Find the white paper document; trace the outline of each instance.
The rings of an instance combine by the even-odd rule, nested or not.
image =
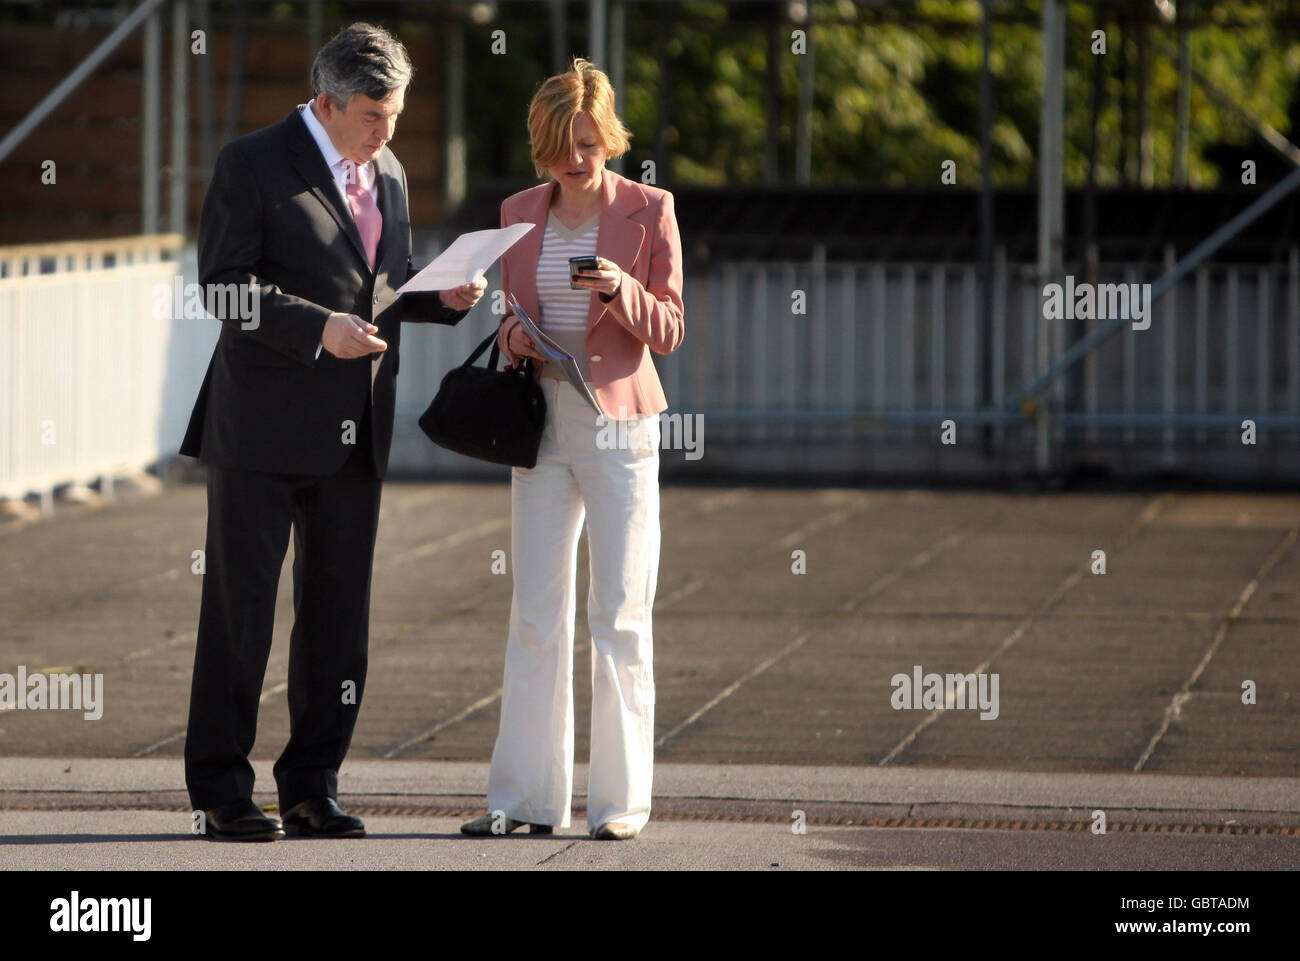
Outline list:
[[[570,382],[584,398],[598,415],[605,416],[594,395],[583,378],[580,367],[576,359],[539,328],[521,307],[512,293],[509,299],[511,307],[526,331],[548,362],[559,364]]]
[[[399,296],[404,293],[447,290],[475,280],[480,277],[515,243],[537,225],[532,223],[517,223],[504,228],[475,231],[460,235],[451,245],[396,292]]]

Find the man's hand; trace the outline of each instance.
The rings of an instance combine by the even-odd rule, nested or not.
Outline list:
[[[366,322],[356,315],[335,312],[330,315],[324,328],[321,341],[323,347],[339,359],[351,359],[386,350],[386,342],[372,335],[380,328]]]
[[[485,278],[480,278],[475,281],[463,284],[458,287],[440,292],[440,300],[447,307],[453,310],[467,310],[473,307],[483,295],[487,285]]]

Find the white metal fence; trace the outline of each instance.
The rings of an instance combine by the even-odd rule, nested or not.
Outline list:
[[[1044,323],[1042,289],[1029,266],[999,262],[994,275],[992,316],[987,332],[979,324],[977,269],[967,264],[819,263],[720,263],[686,276],[686,342],[669,357],[655,357],[673,412],[704,415],[706,456],[689,469],[810,476],[823,472],[1001,474],[1032,452],[1033,424],[1004,402],[1089,324]],[[172,236],[0,250],[0,471],[0,497],[13,498],[133,472],[175,453],[218,332],[218,322],[155,317],[153,289],[195,277],[194,251]],[[1204,265],[1157,302],[1147,331],[1126,327],[1040,400],[1050,409],[1059,464],[1079,452],[1133,468],[1203,468],[1211,472],[1300,477],[1300,253],[1293,249],[1286,263],[1261,266]],[[494,267],[483,303],[457,327],[405,326],[392,466],[396,472],[502,472],[434,448],[414,423],[447,372],[497,323],[491,311],[499,279]],[[1100,282],[1149,282],[1164,265],[1100,268]],[[936,440],[942,420],[953,419],[964,441],[982,429],[982,442],[939,452]],[[1241,420],[1255,419],[1269,457],[1242,458]]]
[[[53,491],[62,485],[111,484],[113,477],[139,472],[179,446],[172,406],[194,393],[198,382],[188,382],[194,364],[176,364],[172,350],[203,353],[201,344],[186,344],[209,334],[207,323],[173,330],[184,321],[155,317],[154,289],[160,284],[172,287],[184,238],[167,235],[0,248],[0,405],[0,497],[15,499],[38,493],[47,507]],[[209,352],[217,334],[213,329],[206,346]]]
[[[988,334],[979,327],[977,269],[969,264],[835,264],[820,270],[809,264],[730,263],[687,281],[687,340],[679,354],[659,359],[671,399],[734,421],[851,423],[858,414],[897,413],[899,424],[940,412],[970,412],[981,406],[1002,409],[1006,398],[1038,372],[1038,338],[1046,333],[1052,340],[1047,356],[1058,354],[1072,334],[1065,322],[1043,323],[1043,291],[1030,266],[999,263],[994,272],[992,317]],[[1202,428],[1242,413],[1277,419],[1300,416],[1300,255],[1293,249],[1288,263],[1262,266],[1205,265],[1156,302],[1146,331],[1129,326],[1080,363],[1082,386],[1073,392],[1074,423],[1133,428],[1148,425]],[[1147,268],[1102,266],[1099,283],[1149,283],[1163,267],[1154,263]],[[790,310],[793,291],[807,292],[807,313],[799,316]],[[1081,335],[1100,321],[1080,321],[1074,334]]]
[[[987,331],[980,323],[978,270],[971,264],[921,263],[724,262],[686,274],[686,340],[675,354],[655,358],[672,411],[703,414],[708,440],[703,466],[737,471],[770,470],[796,476],[836,470],[875,473],[1006,473],[1032,454],[1035,422],[1006,401],[1071,342],[1101,321],[1045,321],[1043,288],[1030,264],[1009,264],[999,256],[993,276],[993,307]],[[1291,454],[1300,426],[1300,252],[1293,247],[1286,262],[1269,265],[1205,264],[1155,302],[1148,330],[1125,327],[1038,399],[1049,413],[1058,466],[1084,455],[1122,470],[1178,468],[1233,474],[1300,472]],[[416,470],[467,464],[429,450],[413,425],[446,369],[460,361],[494,321],[482,306],[454,331],[405,329],[394,468]],[[1172,251],[1164,263],[1100,266],[1097,283],[1150,283],[1172,262]],[[981,433],[981,442],[935,455],[940,424],[953,419],[963,440]],[[1241,423],[1249,417],[1259,430],[1260,446],[1242,451]]]

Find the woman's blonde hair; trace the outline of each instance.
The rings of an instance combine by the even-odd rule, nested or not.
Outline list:
[[[569,71],[551,77],[544,82],[532,99],[528,115],[528,126],[535,169],[539,177],[544,176],[547,168],[571,149],[573,124],[578,113],[585,112],[590,116],[600,142],[610,157],[621,157],[629,148],[631,134],[616,114],[614,92],[607,75],[585,59],[575,58]]]

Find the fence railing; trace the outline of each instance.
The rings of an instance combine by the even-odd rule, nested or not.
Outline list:
[[[1031,264],[1009,264],[999,256],[993,275],[993,308],[986,330],[979,321],[979,271],[971,264],[729,262],[688,273],[685,286],[686,338],[680,351],[655,359],[673,412],[702,413],[711,442],[751,448],[744,463],[761,465],[765,442],[799,442],[800,454],[795,462],[773,450],[771,461],[797,473],[814,473],[828,464],[873,471],[882,463],[871,452],[891,448],[890,471],[929,471],[942,422],[950,419],[965,440],[981,427],[982,459],[961,461],[963,471],[999,470],[1031,451],[1033,420],[1009,402],[1039,372],[1038,337],[1050,337],[1048,360],[1104,319],[1044,321],[1044,292]],[[1189,274],[1153,305],[1147,329],[1126,328],[1091,353],[1037,402],[1051,412],[1058,462],[1076,451],[1108,451],[1127,464],[1136,450],[1147,467],[1197,467],[1208,445],[1241,447],[1242,421],[1293,444],[1300,431],[1300,251],[1293,247],[1286,263],[1260,266],[1206,264]],[[438,465],[410,428],[446,369],[459,362],[492,322],[481,307],[455,331],[405,331],[399,394],[399,435],[412,443],[395,451],[394,466],[416,470]],[[1148,284],[1169,265],[1165,264],[1099,266],[1095,284]]]
[[[937,412],[973,414],[982,406],[985,422],[1020,419],[1017,411],[1004,409],[1004,400],[1037,373],[1035,360],[1045,297],[1030,267],[998,264],[994,272],[994,307],[988,332],[979,329],[976,267],[950,264],[842,264],[826,268],[823,278],[807,265],[725,264],[714,274],[694,277],[687,285],[689,347],[661,362],[671,397],[728,419],[852,421],[860,414],[898,415],[898,424]],[[1251,413],[1278,423],[1300,416],[1300,258],[1293,247],[1288,264],[1254,267],[1207,265],[1156,303],[1147,330],[1130,327],[1085,359],[1083,384],[1071,401],[1072,423],[1100,427],[1158,422],[1189,429],[1219,426],[1225,417]],[[1149,282],[1158,266],[1149,269],[1102,267],[1098,284]],[[807,291],[809,308],[804,316],[791,313],[792,292]],[[1078,320],[1081,331],[1100,321]]]
[[[979,317],[979,272],[969,264],[795,263],[730,262],[692,271],[686,277],[686,339],[679,352],[655,359],[673,412],[703,416],[704,462],[688,469],[798,477],[829,473],[993,476],[1033,463],[1034,421],[1009,401],[1040,370],[1038,337],[1052,338],[1049,359],[1098,321],[1043,323],[1043,291],[1031,267],[998,260],[993,275],[993,308],[986,330]],[[16,498],[131,473],[175,454],[218,332],[217,321],[158,316],[156,288],[196,280],[193,247],[182,250],[177,236],[0,248],[0,498]],[[1258,266],[1206,264],[1184,278],[1157,303],[1145,331],[1125,327],[1038,399],[1050,412],[1058,467],[1082,455],[1128,470],[1182,468],[1276,479],[1300,474],[1300,252],[1292,248],[1286,263]],[[396,472],[474,472],[480,465],[431,446],[414,424],[443,378],[495,324],[491,293],[459,327],[405,326],[392,466]],[[1165,265],[1137,266],[1101,265],[1095,280],[1102,283],[1149,282]],[[1267,458],[1243,457],[1242,424],[1253,420]],[[946,419],[954,422],[958,443],[946,450],[939,437]]]
[[[0,394],[0,497],[16,499],[36,492],[47,508],[54,489],[65,484],[84,485],[97,480],[111,485],[112,477],[137,472],[156,461],[167,449],[159,430],[167,392],[167,356],[172,320],[155,316],[155,286],[171,286],[179,265],[172,260],[185,241],[179,235],[152,236],[0,248],[0,373],[6,383]]]

